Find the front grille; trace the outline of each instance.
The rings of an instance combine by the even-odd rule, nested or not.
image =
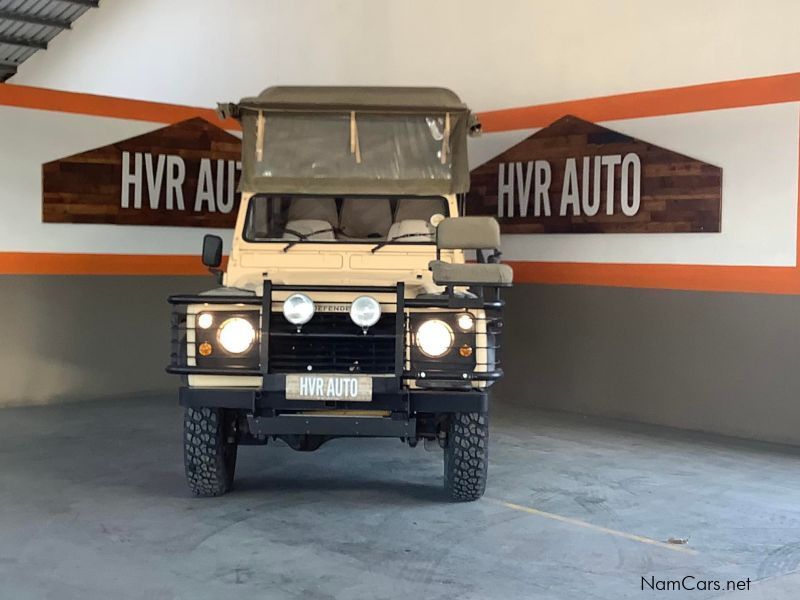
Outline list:
[[[391,374],[395,372],[395,313],[383,313],[376,324],[363,333],[361,328],[354,324],[347,313],[317,313],[300,331],[286,320],[282,313],[273,312],[270,319],[268,360],[270,373],[297,373],[302,372]]]

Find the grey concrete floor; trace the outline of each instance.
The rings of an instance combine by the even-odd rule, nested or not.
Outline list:
[[[310,454],[297,453],[280,444],[241,449],[236,492],[219,499],[192,499],[183,481],[180,441],[180,412],[172,398],[150,398],[0,410],[0,599],[212,599],[237,597],[311,599],[463,598],[611,599],[643,597],[641,578],[670,579],[752,580],[750,592],[686,591],[692,598],[796,598],[800,589],[800,454],[794,449],[496,405],[493,412],[490,481],[485,499],[472,504],[447,504],[441,496],[441,454],[408,448],[393,440],[337,440]],[[669,538],[689,538],[686,545],[659,544]]]

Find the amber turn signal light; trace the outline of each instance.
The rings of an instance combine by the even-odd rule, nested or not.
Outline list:
[[[473,352],[473,350],[471,346],[465,344],[459,348],[459,353],[461,356],[466,358],[472,356]]]
[[[202,356],[209,356],[212,352],[212,348],[211,344],[207,342],[204,342],[199,345],[198,350],[199,354]]]

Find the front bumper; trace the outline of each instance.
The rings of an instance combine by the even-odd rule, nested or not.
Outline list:
[[[285,392],[285,374],[272,374],[264,377],[263,388],[223,387],[212,388],[180,387],[179,402],[183,407],[211,407],[241,410],[253,415],[273,415],[281,413],[321,410],[385,411],[397,416],[410,416],[462,412],[486,412],[488,408],[488,395],[485,390],[473,389],[454,390],[434,389],[402,389],[394,377],[373,377],[373,397],[371,402],[350,402],[342,401],[330,402],[311,400],[287,400]]]

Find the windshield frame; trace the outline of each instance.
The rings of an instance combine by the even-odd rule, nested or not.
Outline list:
[[[363,198],[376,199],[412,199],[416,200],[437,199],[442,201],[445,210],[444,214],[446,218],[451,216],[452,210],[448,197],[440,194],[413,195],[397,194],[378,195],[374,194],[324,194],[268,193],[258,192],[251,195],[247,200],[246,210],[241,233],[241,240],[248,244],[272,244],[284,247],[291,242],[292,247],[311,244],[320,244],[328,246],[357,245],[373,247],[380,243],[383,247],[408,246],[436,246],[435,238],[429,241],[389,241],[384,238],[360,239],[305,240],[269,239],[254,239],[248,236],[253,213],[252,202],[260,197],[289,196],[293,198],[302,198],[329,197],[359,199]]]

